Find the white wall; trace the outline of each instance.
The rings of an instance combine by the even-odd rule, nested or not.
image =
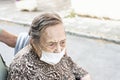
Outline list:
[[[103,16],[112,18],[116,19],[120,19],[120,8],[119,10],[120,6],[120,0],[71,0],[72,8],[75,9],[76,12],[83,14],[88,14],[102,17]]]
[[[61,11],[59,10],[64,10],[68,9],[71,5],[70,4],[70,0],[37,0],[38,2],[38,6],[39,10],[44,11],[49,11],[53,10],[54,12],[54,10]]]

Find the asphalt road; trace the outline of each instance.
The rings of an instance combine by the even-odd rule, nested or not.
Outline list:
[[[104,41],[100,40],[97,40],[85,38],[71,35],[67,34],[67,47],[68,55],[70,55],[77,64],[78,62],[78,64],[89,72],[92,78],[92,80],[120,80],[120,45]],[[21,25],[14,24],[6,22],[0,22],[0,27],[5,29],[10,32],[17,35],[21,32],[27,32],[29,28],[30,27],[25,27]],[[14,57],[14,48],[11,48],[0,42],[0,52],[5,60],[7,65],[9,65]]]

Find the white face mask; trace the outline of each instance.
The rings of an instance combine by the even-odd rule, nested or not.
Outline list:
[[[52,64],[53,65],[58,63],[64,55],[65,53],[65,49],[64,49],[59,53],[53,53],[47,52],[42,50],[42,55],[40,59],[41,60],[49,64]]]

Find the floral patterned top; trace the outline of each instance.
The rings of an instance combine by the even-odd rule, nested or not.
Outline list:
[[[9,80],[82,80],[80,79],[89,73],[85,71],[85,70],[80,67],[79,67],[73,62],[71,58],[66,55],[64,55],[60,62],[54,65],[51,65],[47,63],[40,60],[40,59],[35,52],[31,49],[30,45],[26,47],[20,51],[11,64],[9,68],[8,79]]]

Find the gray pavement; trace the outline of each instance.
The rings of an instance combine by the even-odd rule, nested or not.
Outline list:
[[[60,11],[62,12],[58,12],[62,17],[64,22],[66,31],[72,34],[74,34],[80,36],[92,38],[99,39],[103,39],[105,40],[114,42],[120,44],[120,21],[104,20],[101,19],[101,20],[89,18],[77,17],[77,16],[73,18],[65,18],[66,15],[69,14],[67,11]],[[0,1],[0,20],[3,21],[8,21],[14,23],[18,23],[24,25],[28,25],[28,27],[31,23],[34,17],[42,13],[41,11],[33,12],[22,12],[17,10],[13,0],[5,0]],[[43,11],[44,13],[44,10]]]

